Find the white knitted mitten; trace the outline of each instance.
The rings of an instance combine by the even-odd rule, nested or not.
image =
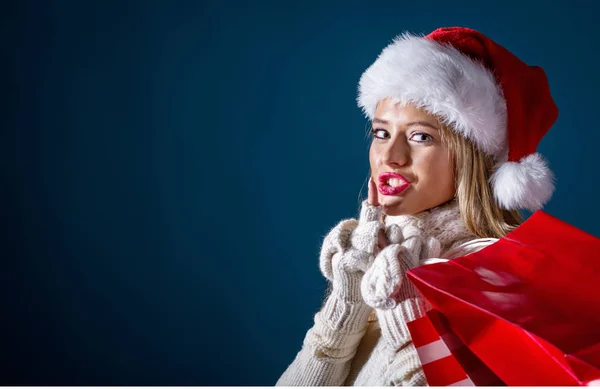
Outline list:
[[[392,243],[379,253],[370,269],[366,273],[361,286],[363,295],[367,303],[375,308],[382,332],[382,336],[391,348],[396,351],[386,372],[386,380],[393,386],[420,386],[426,384],[420,361],[412,343],[411,337],[406,323],[423,316],[430,307],[428,302],[422,297],[406,276],[406,272],[419,264],[419,258],[422,250],[427,250],[429,254],[439,255],[440,247],[439,241],[434,238],[428,238],[425,243],[419,235],[415,234],[404,238],[400,243]]]
[[[422,298],[420,294],[406,277],[406,272],[411,268],[419,265],[419,258],[422,250],[426,249],[428,253],[427,257],[439,255],[440,249],[439,241],[434,238],[428,238],[425,243],[420,236],[416,234],[407,237],[400,243],[392,243],[379,253],[370,269],[366,273],[362,281],[362,294],[367,304],[376,309],[382,330],[382,334],[390,346],[396,349],[403,347],[411,338],[406,323],[423,316],[430,307],[426,300]]]
[[[315,315],[313,327],[307,332],[302,349],[278,381],[276,385],[289,386],[342,386],[350,371],[351,364],[368,324],[368,318],[373,309],[363,301],[360,290],[361,280],[366,270],[372,263],[378,251],[378,240],[380,232],[385,229],[382,220],[382,212],[379,206],[370,206],[366,199],[361,205],[359,220],[350,219],[342,221],[329,232],[323,241],[320,256],[320,268],[325,277],[329,280],[331,293],[327,297],[323,306]]]
[[[378,235],[383,229],[389,239],[399,233],[399,226],[394,226],[386,231],[382,219],[381,206],[371,206],[365,199],[362,203],[359,220],[351,219],[342,221],[328,233],[323,242],[320,255],[320,268],[325,277],[331,282],[331,293],[322,310],[323,315],[334,329],[341,329],[352,330],[357,329],[352,323],[348,323],[349,319],[357,317],[361,311],[361,320],[355,324],[359,325],[367,319],[369,314],[372,309],[366,305],[361,294],[361,281],[365,271],[370,267],[379,251],[378,244]]]

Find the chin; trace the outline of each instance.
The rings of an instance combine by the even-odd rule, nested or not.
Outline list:
[[[382,210],[386,215],[391,216],[397,216],[409,214],[408,210],[403,207],[403,204],[398,202],[392,203],[387,203],[383,202],[385,203],[381,203]]]
[[[426,210],[431,208],[426,203],[406,201],[406,199],[397,197],[392,197],[380,200],[383,213],[389,216],[415,215]]]

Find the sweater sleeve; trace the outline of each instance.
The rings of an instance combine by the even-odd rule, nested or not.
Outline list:
[[[392,363],[389,368],[389,377],[391,386],[429,386],[422,368],[420,360],[413,343],[410,341],[405,344],[396,354]]]
[[[371,206],[365,201],[362,205],[359,221],[352,219],[341,221],[324,239],[319,259],[321,272],[330,282],[331,291],[320,310],[314,317],[314,325],[306,334],[302,348],[293,361],[279,379],[276,385],[287,386],[342,386],[350,371],[350,366],[368,326],[368,318],[373,310],[364,300],[361,295],[361,281],[365,270],[373,260],[379,233],[384,227],[380,220],[380,208]]]
[[[326,300],[324,306],[314,317],[314,325],[306,334],[302,348],[277,382],[276,386],[342,386],[350,370],[350,366],[362,338],[365,333],[372,308],[363,303],[351,304],[333,293]]]

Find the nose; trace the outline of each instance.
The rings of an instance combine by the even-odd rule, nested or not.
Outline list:
[[[410,160],[410,147],[407,142],[405,138],[401,137],[393,140],[386,143],[381,151],[381,163],[388,166],[393,167],[397,167],[404,166],[408,164]]]

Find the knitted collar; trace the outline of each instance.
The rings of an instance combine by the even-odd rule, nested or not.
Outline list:
[[[384,216],[384,222],[386,226],[393,224],[398,225],[401,229],[404,237],[417,234],[424,238],[429,237],[433,237],[437,239],[443,247],[447,247],[459,241],[463,241],[476,238],[474,234],[467,229],[461,217],[457,201],[452,199],[452,201],[414,215]]]

